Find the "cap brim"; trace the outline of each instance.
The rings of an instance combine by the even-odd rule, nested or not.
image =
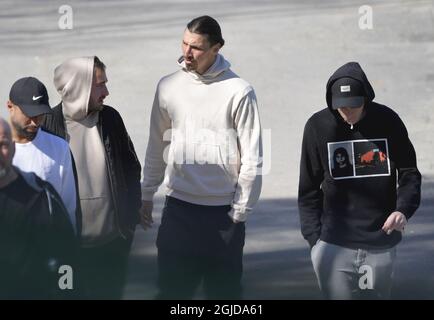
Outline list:
[[[332,108],[336,110],[336,109],[345,107],[352,108],[357,108],[361,107],[364,103],[364,99],[366,99],[362,96],[357,96],[353,97],[348,97],[332,98]]]
[[[50,106],[42,104],[38,104],[40,105],[24,105],[18,106],[27,117],[35,117],[40,115],[52,113],[52,110]]]

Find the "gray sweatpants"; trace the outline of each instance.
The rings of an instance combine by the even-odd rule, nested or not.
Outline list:
[[[326,299],[389,299],[390,297],[393,275],[393,268],[396,255],[396,246],[390,249],[378,250],[349,249],[319,240],[311,250],[311,257],[314,269],[318,280],[319,286]]]

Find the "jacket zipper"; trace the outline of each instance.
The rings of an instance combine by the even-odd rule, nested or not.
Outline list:
[[[115,213],[116,226],[118,231],[122,238],[126,240],[127,238],[123,233],[120,225],[119,218],[119,212],[118,205],[116,200],[116,196],[111,175],[112,169],[110,162],[108,159],[108,155],[103,137],[102,126],[102,117],[100,113],[100,120],[98,124],[98,128],[100,135],[100,137],[104,146],[105,155],[105,159],[108,171],[108,176],[109,178],[112,197]]]

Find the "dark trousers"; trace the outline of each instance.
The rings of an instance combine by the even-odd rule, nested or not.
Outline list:
[[[241,279],[242,275],[242,259],[245,234],[245,228],[244,223],[234,224],[228,214],[231,207],[227,205],[223,206],[209,206],[197,205],[182,201],[172,197],[167,197],[157,238],[158,256],[158,283],[159,291],[157,299],[192,299],[199,285],[203,284],[204,292],[207,299],[241,299],[242,295]]]
[[[84,299],[98,299],[118,300],[122,298],[124,286],[125,286],[128,263],[128,259],[132,242],[132,238],[126,240],[122,238],[118,238],[113,241],[105,245],[92,248],[81,248],[80,253],[80,260],[79,279],[81,292]]]

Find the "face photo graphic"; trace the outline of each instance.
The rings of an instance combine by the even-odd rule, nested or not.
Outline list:
[[[335,178],[342,177],[346,177],[353,176],[353,167],[351,162],[349,153],[345,147],[341,146],[341,147],[336,148],[333,153],[332,160],[332,176]]]

